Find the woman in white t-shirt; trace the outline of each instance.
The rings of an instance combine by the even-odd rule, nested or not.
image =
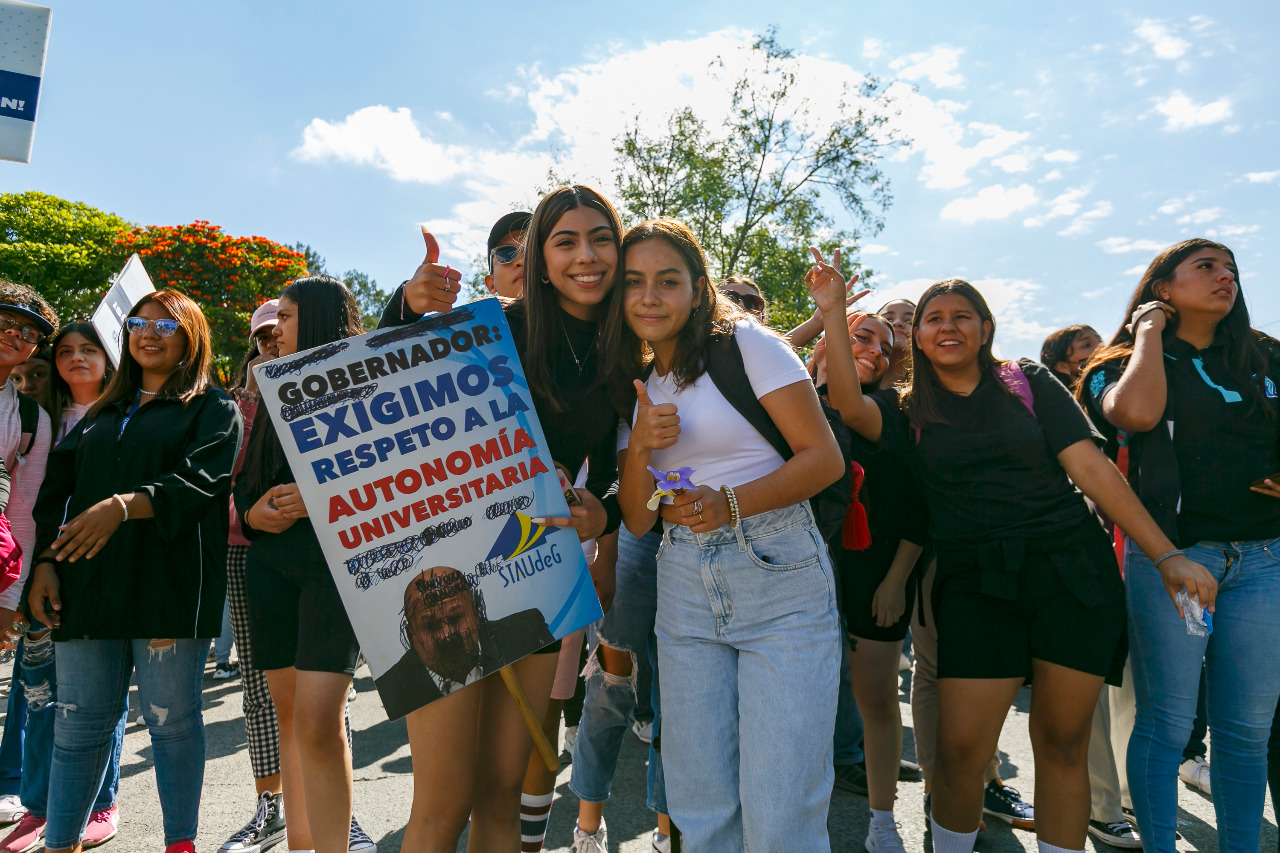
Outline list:
[[[627,529],[641,537],[661,515],[665,529],[657,560],[657,632],[663,709],[663,760],[671,815],[690,849],[725,851],[829,850],[826,820],[833,781],[832,750],[840,655],[832,566],[806,500],[839,477],[844,463],[805,368],[786,342],[720,300],[708,280],[704,253],[687,226],[666,218],[638,224],[623,239],[625,282],[611,300],[604,340],[612,342],[619,405],[635,412],[620,435],[620,504]],[[684,469],[694,485],[654,505],[655,474]],[[628,382],[634,382],[635,403],[627,402]],[[748,419],[774,435],[772,444]]]
[[[100,395],[113,374],[100,339],[92,324],[87,322],[73,322],[63,326],[54,337],[50,345],[55,365],[50,392],[50,412],[55,431],[54,440],[55,445],[70,432]]]

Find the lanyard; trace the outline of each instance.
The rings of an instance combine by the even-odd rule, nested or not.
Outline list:
[[[141,394],[140,391],[126,413],[122,421],[120,428],[121,437],[128,423],[138,410],[141,402]]]

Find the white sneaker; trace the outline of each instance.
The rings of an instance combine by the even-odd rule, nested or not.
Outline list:
[[[1207,796],[1212,797],[1210,773],[1210,765],[1203,756],[1183,761],[1179,768],[1179,778],[1191,788],[1197,789]]]
[[[899,673],[910,672],[912,669],[912,659],[905,652],[900,653],[899,668]]]
[[[884,823],[878,824],[873,822],[870,826],[865,846],[868,853],[906,853],[904,844],[898,831],[902,824],[895,822]]]
[[[652,729],[653,725],[652,721],[648,721],[642,722],[637,720],[633,722],[632,731],[639,740],[647,744],[651,744],[652,740]]]
[[[13,823],[19,820],[26,811],[25,807],[22,804],[18,795],[7,795],[0,798],[0,823],[6,824]]]
[[[652,839],[652,844],[654,853],[671,853],[672,849],[672,842],[670,836],[661,834],[659,831],[655,830]]]
[[[595,833],[589,834],[583,832],[577,828],[576,821],[573,835],[573,841],[569,849],[571,853],[608,853],[607,838],[607,828],[602,817],[601,825]]]
[[[574,746],[578,730],[578,726],[570,726],[565,728],[564,737],[564,748],[565,752],[572,756],[574,751]]]

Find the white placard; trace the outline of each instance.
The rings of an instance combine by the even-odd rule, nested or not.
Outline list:
[[[46,7],[18,0],[0,0],[0,159],[26,163],[30,162],[41,83],[43,76],[52,11]]]
[[[133,308],[144,296],[155,291],[155,287],[144,268],[140,257],[135,253],[128,260],[112,286],[92,315],[91,321],[101,340],[113,368],[119,368],[123,344],[123,322]]]

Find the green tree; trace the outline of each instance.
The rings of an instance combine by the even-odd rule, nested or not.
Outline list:
[[[124,263],[116,242],[132,225],[120,217],[85,204],[34,191],[0,194],[0,276],[31,286],[45,298],[63,321],[88,318],[110,285],[111,279]]]
[[[302,253],[305,262],[307,274],[316,275],[331,275],[342,280],[351,291],[361,312],[363,325],[367,332],[376,328],[384,307],[391,294],[384,291],[365,273],[352,269],[339,276],[328,271],[324,258],[310,246],[299,242],[293,245],[293,250]]]
[[[615,140],[618,193],[628,221],[662,216],[681,218],[692,228],[707,251],[714,275],[741,274],[756,278],[771,304],[771,324],[786,328],[808,317],[814,307],[801,278],[812,262],[807,246],[818,245],[828,257],[836,247],[844,247],[845,273],[871,274],[854,261],[860,239],[879,232],[891,197],[878,161],[890,148],[903,142],[888,127],[893,107],[876,78],[868,78],[853,92],[846,88],[834,104],[814,104],[798,93],[800,63],[793,51],[780,44],[773,29],[755,39],[747,69],[732,84],[729,114],[705,118],[686,108],[670,114],[664,133],[652,136],[641,131],[639,118]],[[839,227],[828,202],[837,202],[849,217],[846,225]]]

